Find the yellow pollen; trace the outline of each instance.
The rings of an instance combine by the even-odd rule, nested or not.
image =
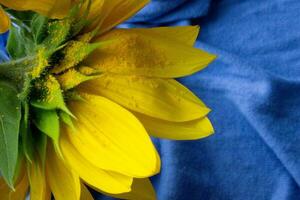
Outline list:
[[[48,76],[44,79],[42,79],[35,83],[35,87],[39,92],[40,90],[40,95],[38,99],[40,101],[44,102],[48,102],[52,101],[55,97],[55,91],[60,90],[60,86],[57,81],[53,76]]]
[[[91,77],[86,76],[82,74],[74,69],[71,69],[66,72],[60,75],[56,76],[57,79],[60,84],[60,85],[63,90],[67,90],[72,88],[87,80],[89,80]]]
[[[37,78],[40,77],[41,74],[44,69],[48,66],[48,62],[46,58],[45,57],[45,51],[44,49],[40,49],[37,54],[38,58],[37,60],[37,64],[33,69],[33,70],[31,74],[33,78]]]
[[[79,72],[85,75],[92,75],[98,72],[98,71],[90,67],[86,66],[82,66],[79,68]]]

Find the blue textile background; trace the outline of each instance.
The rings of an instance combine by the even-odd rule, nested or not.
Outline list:
[[[180,80],[203,99],[212,110],[210,116],[216,131],[215,135],[203,140],[188,142],[178,142],[163,140],[155,140],[160,150],[163,165],[161,174],[153,179],[158,195],[158,200],[300,200],[300,42],[300,0],[158,0],[154,1],[131,20],[128,26],[147,26],[185,24],[197,24],[201,26],[201,32],[196,46],[218,55],[218,59],[202,72]]]
[[[145,26],[199,24],[201,28],[201,33],[196,46],[218,55],[218,59],[206,69],[194,75],[180,80],[200,97],[212,110],[210,117],[214,125],[216,133],[210,137],[199,141],[179,142],[164,140],[155,140],[163,162],[161,174],[153,179],[157,192],[159,200],[300,200],[300,23],[300,0],[153,0],[151,4],[144,9],[124,26]],[[95,194],[99,200],[108,198]],[[0,39],[0,45],[6,42]]]
[[[0,62],[4,62],[8,60],[9,60],[9,58],[4,47],[6,46],[6,42],[8,34],[9,33],[6,33],[1,35],[0,33]]]

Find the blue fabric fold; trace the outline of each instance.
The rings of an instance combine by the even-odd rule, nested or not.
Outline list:
[[[179,142],[155,139],[162,158],[162,173],[152,180],[156,188],[159,200],[296,200],[300,199],[300,68],[300,0],[214,0],[210,2],[203,0],[190,1],[176,0],[153,1],[153,2],[125,25],[127,27],[162,25],[196,24],[201,26],[201,31],[196,46],[218,55],[218,59],[206,69],[194,75],[179,80],[197,94],[212,110],[209,116],[214,125],[216,134],[203,140],[188,142]],[[97,199],[107,199],[99,195]]]
[[[142,10],[133,18],[128,21],[133,22],[137,22],[158,23],[170,23],[186,19],[197,18],[206,14],[208,10],[211,0],[155,0],[151,0],[153,1],[149,4]]]
[[[174,141],[154,139],[162,159],[162,173],[152,179],[159,200],[300,200],[300,25],[300,0],[155,0],[129,21],[122,27],[146,27],[172,25],[183,25],[192,24],[201,26],[201,33],[195,46],[218,55],[218,59],[206,69],[198,73],[179,80],[204,101],[212,110],[209,116],[215,128],[215,134],[208,138],[196,141]],[[96,200],[112,199],[95,193]],[[0,46],[6,40],[0,39]]]
[[[8,54],[7,53],[5,49],[8,35],[8,33],[3,34],[1,35],[0,33],[0,62],[4,62],[9,60]]]

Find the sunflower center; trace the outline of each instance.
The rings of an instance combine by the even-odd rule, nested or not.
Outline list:
[[[73,89],[81,83],[88,80],[95,78],[99,73],[95,70],[84,65],[84,60],[88,55],[101,46],[101,43],[91,43],[91,40],[98,30],[82,34],[84,26],[90,22],[86,19],[77,17],[82,15],[81,5],[79,4],[73,8],[65,19],[57,20],[51,20],[38,14],[28,12],[25,14],[32,15],[32,21],[31,25],[21,24],[11,30],[8,42],[8,52],[12,60],[10,62],[1,64],[0,75],[6,78],[17,86],[19,91],[19,95],[22,100],[48,102],[54,90],[57,95],[59,90],[63,98],[67,92]],[[22,44],[23,46],[17,45],[15,44]]]
[[[77,94],[75,89],[79,84],[92,79],[98,77],[99,72],[84,64],[84,59],[96,49],[100,47],[101,43],[92,43],[92,39],[97,33],[96,29],[91,32],[85,32],[84,27],[91,22],[86,19],[86,15],[82,9],[81,4],[76,4],[67,17],[59,20],[53,20],[35,13],[24,11],[23,15],[26,15],[26,20],[22,19],[16,21],[10,30],[7,46],[7,51],[11,61],[4,63],[0,63],[0,89],[3,96],[8,96],[4,93],[10,94],[8,98],[1,98],[5,102],[14,103],[11,110],[5,109],[7,115],[12,113],[17,115],[10,118],[15,120],[14,124],[20,124],[20,131],[15,131],[16,136],[20,135],[20,142],[25,156],[31,161],[35,160],[34,152],[42,153],[46,147],[47,138],[51,138],[59,153],[59,148],[60,122],[62,121],[71,127],[74,116],[68,108],[66,102],[69,100],[81,100],[80,96]],[[11,175],[7,174],[10,183],[12,181]],[[15,141],[19,141],[18,136]],[[29,17],[30,23],[27,22]]]

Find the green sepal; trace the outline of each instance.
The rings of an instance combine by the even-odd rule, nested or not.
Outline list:
[[[16,183],[19,178],[19,177],[21,174],[21,173],[24,169],[24,163],[25,159],[24,154],[22,143],[20,143],[19,146],[18,157],[15,173],[14,180],[14,184]]]
[[[77,65],[82,61],[90,54],[95,50],[101,46],[101,43],[90,43],[79,41],[70,41],[64,49],[63,52],[64,57],[60,63],[51,70],[52,73],[57,74],[61,73]]]
[[[25,55],[26,48],[25,47],[25,43],[23,37],[22,37],[19,29],[13,26],[10,29],[10,31],[7,43],[6,49],[8,53],[12,59],[16,59],[21,57]]]
[[[93,31],[86,33],[82,35],[78,36],[78,41],[85,42],[87,43],[91,41],[97,34],[99,32],[100,26],[97,26]]]
[[[82,19],[74,25],[73,24],[72,29],[71,33],[72,31],[72,36],[76,36],[85,26],[89,24],[89,21],[85,19]]]
[[[17,87],[19,94],[19,96],[22,101],[26,99],[30,93],[32,80],[40,77],[45,70],[47,68],[48,64],[47,60],[48,58],[44,49],[45,48],[39,48],[36,53],[36,54],[18,59],[10,61],[11,62],[0,63],[0,78],[2,79],[4,78],[9,80],[14,83]]]
[[[60,129],[59,118],[56,110],[46,110],[35,108],[33,108],[33,121],[35,125],[40,131],[48,136],[53,140],[55,144],[58,144],[59,138]]]
[[[35,43],[38,44],[42,43],[42,41],[46,38],[47,34],[49,18],[46,17],[38,14],[36,14],[31,23],[31,27]]]
[[[25,166],[24,165],[24,160],[25,162],[24,155],[22,144],[20,144],[19,147],[18,156],[17,163],[14,175],[14,179],[13,181],[15,186],[16,184],[20,178],[20,175],[24,175],[21,173],[25,172],[23,171]]]
[[[58,155],[62,157],[62,155],[59,144],[60,128],[60,123],[58,115],[56,110],[46,110],[35,108],[33,108],[34,117],[33,119],[34,123],[39,130],[46,135],[51,138],[55,147],[55,149],[58,154]],[[44,163],[44,161],[46,152],[46,149],[45,149],[47,144],[46,143],[40,147],[41,149],[41,155]]]
[[[37,132],[36,136],[36,140],[35,141],[37,146],[36,146],[38,153],[42,166],[43,170],[45,169],[46,154],[47,148],[48,139],[46,134],[44,134],[41,132]]]
[[[22,136],[23,148],[24,154],[27,160],[31,163],[35,161],[34,156],[34,139],[32,133],[30,129],[28,129],[27,132],[22,132]]]
[[[18,59],[3,63],[0,63],[0,76],[2,79],[5,78],[9,79],[17,85],[23,86],[23,81],[25,75],[32,70],[33,66],[35,66],[37,62],[37,56],[29,56],[27,57],[26,57]]]
[[[77,91],[73,90],[68,90],[67,92],[66,90],[65,97],[67,101],[82,101],[86,102],[86,101]],[[73,117],[73,114],[72,117],[76,119],[76,117]]]
[[[62,121],[63,122],[67,125],[74,130],[75,130],[75,127],[72,120],[72,116],[71,116],[66,113],[62,111],[60,111],[59,114],[59,116]]]
[[[46,39],[44,40],[42,44],[48,49],[49,53],[50,54],[54,53],[57,49],[60,46],[67,40],[70,34],[71,27],[72,23],[72,20],[65,18],[67,19],[59,20],[55,20],[48,23],[48,35]]]
[[[98,70],[88,66],[80,65],[82,66],[78,66],[77,69],[80,73],[85,75],[88,76],[94,76],[96,77],[102,74],[102,72]]]
[[[31,105],[37,108],[48,110],[58,109],[62,110],[70,115],[72,115],[72,114],[67,107],[65,103],[63,94],[59,83],[53,76],[50,75],[46,77],[39,80],[35,83],[35,93],[37,93],[35,97],[31,101]]]
[[[20,132],[22,140],[22,145],[24,154],[27,160],[31,163],[34,161],[34,140],[31,129],[30,130],[29,123],[29,106],[27,102],[24,102],[22,107],[23,109],[22,120],[21,118]]]
[[[0,82],[0,142],[0,170],[3,177],[9,186],[13,189],[14,180],[14,176],[16,168],[18,156],[19,134],[19,129],[21,117],[21,105],[20,101],[17,96],[17,91],[15,87],[8,83],[4,82]]]
[[[73,68],[68,70],[64,73],[56,76],[57,79],[60,84],[61,88],[65,91],[72,89],[77,86],[86,81],[94,79],[99,77],[100,76],[87,75],[83,74],[76,70],[76,69]]]
[[[31,165],[33,164],[40,163],[43,171],[45,169],[46,153],[47,144],[48,138],[48,136],[41,131],[35,126],[31,126],[31,131],[33,138],[33,140],[32,147],[34,151],[32,155],[32,162],[31,162],[27,159],[28,162],[27,163]]]
[[[0,78],[3,79],[3,78],[8,79],[16,85],[18,90],[20,99],[25,101],[27,98],[31,90],[31,84],[32,80],[40,77],[47,67],[48,66],[47,57],[43,48],[40,48],[35,55],[29,56],[4,63],[0,63]]]
[[[72,36],[75,36],[80,33],[81,30],[86,26],[92,22],[86,18],[88,17],[91,8],[91,4],[92,4],[91,0],[81,0],[80,2],[71,9],[70,16],[71,18],[75,19],[79,17],[79,20],[74,23],[71,30]],[[82,15],[80,15],[80,11],[84,6],[85,6],[85,7],[84,11]],[[86,7],[85,5],[86,4]]]
[[[19,95],[18,95],[22,102],[23,101],[27,101],[27,98],[30,93],[31,85],[31,79],[29,75],[28,74],[21,80],[23,81],[18,84],[22,83],[20,84],[22,84],[20,87],[20,91]]]

